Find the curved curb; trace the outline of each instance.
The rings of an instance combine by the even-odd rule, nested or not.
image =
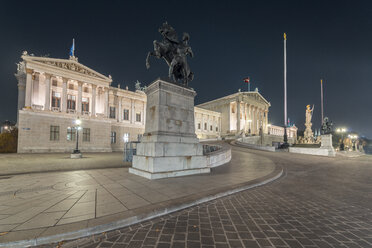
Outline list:
[[[191,207],[200,204],[237,193],[246,190],[258,187],[272,182],[280,178],[283,174],[283,168],[277,164],[274,171],[263,177],[249,181],[248,183],[242,183],[235,185],[207,191],[200,194],[196,194],[181,198],[183,201],[191,200],[187,203],[178,203],[176,199],[170,200],[157,205],[155,209],[146,209],[139,211],[137,215],[131,216],[117,221],[81,229],[74,231],[43,237],[33,239],[23,240],[5,243],[1,243],[0,247],[11,247],[15,248],[32,246],[55,243],[64,240],[72,240],[84,237],[125,227],[145,221]],[[176,201],[176,205],[166,205],[167,202],[171,203]],[[72,225],[79,222],[71,223]]]

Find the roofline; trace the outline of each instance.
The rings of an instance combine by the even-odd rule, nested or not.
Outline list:
[[[24,61],[29,62],[40,62],[38,61],[33,60],[35,59],[44,61],[48,61],[52,60],[58,62],[67,62],[76,64],[84,68],[85,69],[92,71],[97,74],[97,75],[102,77],[111,84],[113,80],[112,79],[112,78],[106,76],[84,65],[77,61],[70,59],[65,59],[46,57],[41,57],[26,55],[22,55],[21,57]]]
[[[207,102],[196,105],[199,106],[206,104],[212,103],[219,100],[224,99],[226,99],[234,97],[240,94],[258,94],[265,102],[266,103],[270,106],[269,107],[271,106],[270,102],[269,102],[257,91],[249,91],[244,92],[238,92],[231,94],[227,96],[221,97]]]

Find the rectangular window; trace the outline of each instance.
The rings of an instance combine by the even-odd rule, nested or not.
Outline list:
[[[76,103],[76,96],[74,95],[67,95],[67,109],[71,110],[75,110],[76,108],[75,109]]]
[[[124,133],[123,138],[124,143],[125,143],[129,142],[130,134],[128,133]]]
[[[69,84],[68,87],[69,88],[67,89],[74,90],[74,85],[73,84]]]
[[[207,123],[204,123],[204,130],[207,130]]]
[[[82,111],[85,112],[89,112],[89,98],[87,98],[83,97],[82,100]]]
[[[116,109],[115,107],[110,107],[110,118],[115,119],[116,113],[115,115]]]
[[[68,127],[67,130],[67,141],[75,141],[76,128],[74,127]]]
[[[86,142],[90,142],[90,128],[83,128],[83,141]]]
[[[55,79],[53,79],[52,82],[52,86],[57,86],[58,85],[58,81]]]
[[[115,144],[116,142],[116,132],[112,131],[111,134],[111,144]]]
[[[216,125],[216,132],[218,132],[218,127]]]
[[[136,122],[141,122],[141,113],[136,113]]]
[[[213,131],[213,127],[214,126],[210,125],[210,131]]]
[[[53,91],[52,94],[52,107],[55,107],[60,108],[61,98],[61,94],[57,92]]]
[[[201,127],[201,123],[198,123],[198,128],[200,131]]]
[[[58,141],[59,139],[59,126],[52,126],[51,124],[50,129],[50,140],[53,141]]]
[[[88,93],[89,93],[89,91],[88,87],[84,87],[83,92]]]
[[[123,120],[129,120],[129,109],[124,109],[123,114]]]

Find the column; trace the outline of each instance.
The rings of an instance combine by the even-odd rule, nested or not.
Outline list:
[[[243,113],[244,127],[243,125],[244,135],[246,132],[247,121],[246,116],[246,103],[243,103]]]
[[[78,90],[77,105],[77,113],[80,115],[82,112],[82,84],[83,84],[82,82],[78,82]]]
[[[96,114],[96,90],[97,86],[96,85],[92,85],[92,104],[91,108],[92,110],[92,114],[90,115],[95,116]]]
[[[63,82],[62,89],[62,112],[66,113],[67,111],[67,83],[68,79],[66,78],[62,78]]]
[[[26,74],[27,72],[26,79],[26,90],[25,103],[25,107],[27,108],[31,108],[32,90],[32,78],[33,70],[31,69],[26,69]]]
[[[109,118],[109,89],[107,88],[105,88],[105,92],[104,95],[105,93],[104,109],[104,115],[105,117]]]
[[[237,109],[236,114],[237,112],[236,116],[237,114],[237,133],[240,133],[240,105],[241,103],[238,99],[237,104]]]
[[[267,129],[268,125],[268,110],[265,110],[265,125],[267,130],[265,131],[268,132],[268,127]]]
[[[51,86],[50,82],[51,76],[50,74],[45,73],[45,97],[44,106],[44,110],[50,110],[50,106],[51,92],[50,93]]]
[[[131,99],[131,112],[130,110],[131,114],[130,112],[131,117],[130,119],[131,121],[129,122],[134,123],[135,121],[135,115],[134,111],[135,113],[135,109],[134,105],[135,103],[133,99]]]
[[[118,95],[118,113],[117,118],[118,122],[121,122],[123,118],[122,117],[122,111],[123,113],[122,108],[122,97],[119,97]]]
[[[145,102],[142,102],[143,107],[142,110],[143,115],[142,113],[142,119],[141,120],[143,125],[145,125],[146,112],[145,114],[146,109]]]

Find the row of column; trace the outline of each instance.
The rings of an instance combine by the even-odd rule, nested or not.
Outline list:
[[[32,106],[33,88],[35,77],[34,71],[31,69],[26,69],[26,83],[25,106],[27,108],[31,108]],[[45,78],[45,93],[44,110],[51,110],[51,101],[52,97],[51,92],[51,81],[52,75],[44,72]],[[67,112],[67,85],[69,79],[62,77],[62,87],[61,108],[62,112]],[[77,114],[81,114],[82,96],[82,82],[78,82],[77,110]],[[96,90],[97,86],[92,83],[92,101],[91,105],[92,115],[95,116],[96,112]],[[104,115],[108,117],[108,88],[106,88],[104,92],[105,92],[105,98]]]
[[[250,104],[242,102],[243,101],[238,100],[237,103],[237,109],[236,113],[237,123],[237,132],[240,132],[241,128],[241,121],[240,116],[242,112],[243,121],[245,119],[243,131],[246,132],[254,133],[258,134],[259,133],[259,129],[262,128],[263,132],[267,133],[268,115],[268,110],[264,110]],[[243,104],[243,111],[241,111],[241,104]],[[262,124],[260,123],[262,120]],[[244,117],[247,116],[247,118]]]
[[[124,97],[119,96],[115,96],[116,100],[115,98],[116,101],[114,101],[116,110],[115,113],[117,114],[115,115],[118,122],[120,122],[122,121],[124,117],[123,114],[124,110],[122,104],[122,100]],[[134,99],[131,99],[131,104],[129,112],[129,119],[130,123],[134,124],[136,120],[135,101]],[[141,123],[145,124],[145,105],[144,103],[141,112]]]
[[[212,127],[212,131],[210,131],[210,115],[201,114],[201,130],[202,132],[205,131],[204,125],[206,125],[203,123],[207,123],[207,128],[206,132],[220,132],[221,120],[221,118],[217,117],[214,116],[212,119],[212,123],[213,123]],[[215,127],[218,127],[218,131],[216,131]],[[203,118],[206,116],[207,116],[207,118]]]

